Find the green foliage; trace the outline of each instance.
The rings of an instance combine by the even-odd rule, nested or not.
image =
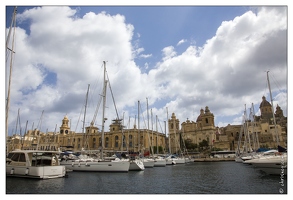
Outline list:
[[[183,142],[185,142],[185,146],[187,150],[193,150],[199,147],[198,146],[198,145],[194,143],[191,143],[193,142],[189,139],[188,139]]]

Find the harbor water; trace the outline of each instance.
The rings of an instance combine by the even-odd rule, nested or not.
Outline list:
[[[186,164],[168,165],[164,167],[147,168],[143,171],[131,171],[124,173],[88,172],[69,172],[66,178],[51,179],[45,180],[28,179],[12,177],[6,177],[6,194],[98,194],[287,194],[287,177],[283,177],[276,175],[268,175],[252,166],[232,161],[224,162],[194,162]]]

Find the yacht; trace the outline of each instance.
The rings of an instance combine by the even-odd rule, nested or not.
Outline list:
[[[14,150],[7,155],[6,162],[6,175],[9,176],[19,177],[32,178],[43,179],[60,178],[66,176],[66,170],[65,166],[61,166],[58,159],[58,156],[60,152],[56,151],[52,151],[30,150]]]

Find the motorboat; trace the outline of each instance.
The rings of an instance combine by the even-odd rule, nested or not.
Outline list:
[[[66,170],[65,166],[60,165],[58,158],[60,152],[56,151],[29,150],[14,150],[9,153],[6,159],[6,175],[9,176],[19,177],[32,178],[43,179],[60,178],[66,176]]]

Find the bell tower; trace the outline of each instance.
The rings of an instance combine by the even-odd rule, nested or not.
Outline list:
[[[169,134],[173,134],[178,132],[179,130],[179,119],[176,119],[176,117],[174,113],[172,113],[171,119],[168,120]]]
[[[265,96],[263,96],[262,99],[262,101],[259,107],[261,112],[261,118],[263,122],[268,121],[270,121],[273,117],[273,112],[271,104],[267,101]]]
[[[65,116],[62,121],[62,124],[60,128],[60,133],[63,134],[68,134],[70,130],[69,124],[69,120],[67,116]]]

